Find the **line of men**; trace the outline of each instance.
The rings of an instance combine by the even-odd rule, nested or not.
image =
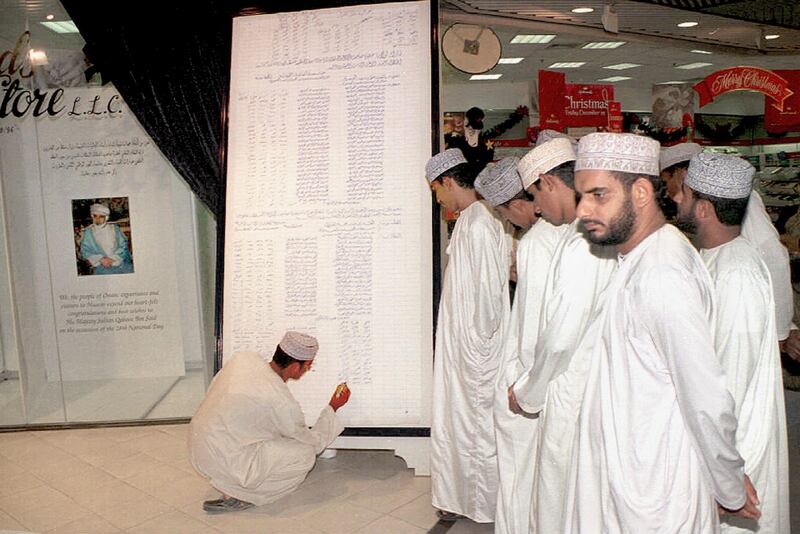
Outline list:
[[[460,214],[449,242],[437,328],[432,427],[432,499],[441,519],[493,522],[498,533],[636,533],[789,532],[788,459],[779,342],[792,336],[788,261],[758,197],[752,190],[753,166],[734,156],[702,152],[692,143],[661,151],[658,141],[630,134],[593,133],[575,142],[562,134],[546,131],[523,159],[506,158],[475,175],[458,149],[448,149],[430,159],[425,172],[438,203]],[[517,288],[512,310],[508,290],[510,246],[501,218],[527,231],[516,246]],[[693,234],[697,248],[673,225],[667,224],[658,201],[662,175],[678,207],[678,226]],[[789,306],[776,309],[777,291],[788,291]]]

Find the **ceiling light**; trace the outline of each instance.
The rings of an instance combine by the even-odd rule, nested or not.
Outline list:
[[[518,34],[509,42],[512,44],[544,44],[548,43],[554,39],[557,36],[553,34]]]
[[[639,64],[627,63],[621,63],[619,64],[611,65],[602,67],[605,69],[620,70],[624,70],[628,69],[643,66]]]
[[[708,55],[711,55],[712,53],[712,52],[704,50],[698,49],[694,49],[690,51],[692,52],[692,53]]]
[[[503,75],[501,74],[477,74],[472,76],[471,75],[470,80],[494,80],[498,79]]]
[[[587,62],[558,62],[550,65],[548,68],[578,68],[584,65]]]
[[[778,34],[766,34],[768,35],[764,35],[764,39],[769,40],[773,40],[778,38],[781,36]]]
[[[45,17],[46,19],[47,20],[53,20],[54,16],[53,14],[49,14]]]
[[[602,79],[600,79],[597,81],[614,82],[628,80],[632,79],[631,77],[619,76],[615,76],[606,78]]]
[[[672,81],[659,82],[655,85],[677,85],[690,83],[690,82],[683,80],[674,80]]]
[[[701,68],[713,65],[712,63],[702,62],[697,62],[676,66],[674,68],[679,69],[689,70]]]
[[[525,59],[522,57],[514,57],[510,58],[500,58],[498,62],[500,64],[517,64],[523,61]]]
[[[683,28],[688,28],[693,27],[698,25],[699,23],[695,21],[688,21],[677,24],[678,27]]]
[[[590,13],[594,11],[594,8],[588,7],[581,7],[579,8],[575,8],[571,10],[574,13],[581,14]]]
[[[73,21],[69,20],[67,21],[44,22],[40,22],[40,24],[57,33],[63,34],[68,33],[79,33],[79,32]]]
[[[588,43],[581,48],[585,49],[612,49],[617,48],[627,43],[625,42],[613,41],[615,42],[592,42]]]
[[[48,60],[45,52],[41,50],[29,49],[29,57],[31,65],[35,66],[48,64]]]

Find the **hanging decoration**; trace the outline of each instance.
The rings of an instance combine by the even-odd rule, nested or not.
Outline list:
[[[757,117],[752,116],[734,117],[725,117],[730,119],[730,122],[721,122],[713,121],[713,124],[706,121],[701,114],[695,115],[695,126],[697,133],[706,139],[711,141],[715,144],[723,144],[737,139],[753,129],[757,122]]]
[[[772,101],[772,106],[782,112],[785,100],[793,94],[786,79],[772,71],[756,67],[733,67],[715,72],[693,86],[700,97],[699,105],[702,107],[711,102],[720,95],[728,92],[745,90],[761,92]]]
[[[643,117],[636,113],[632,112],[622,112],[622,131],[648,136],[658,141],[663,145],[668,145],[683,141],[687,139],[689,134],[689,125],[678,128],[657,128],[652,125],[650,116]]]

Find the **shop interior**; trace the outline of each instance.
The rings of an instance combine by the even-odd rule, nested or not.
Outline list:
[[[528,115],[496,139],[494,158],[526,153],[539,127],[540,70],[563,73],[568,84],[606,85],[621,105],[622,130],[654,136],[665,144],[691,139],[713,150],[732,152],[748,158],[758,168],[757,185],[790,251],[800,253],[797,238],[785,226],[800,204],[800,127],[775,133],[764,128],[765,94],[752,91],[727,92],[701,107],[695,97],[692,121],[668,128],[659,127],[654,118],[653,93],[663,86],[691,87],[716,71],[744,65],[772,71],[790,70],[800,65],[800,29],[742,18],[742,4],[768,5],[764,2],[714,2],[694,12],[652,2],[518,2],[444,0],[439,6],[440,49],[438,66],[442,133],[459,133],[465,111],[474,106],[484,110],[487,128],[503,121],[520,106],[526,106]],[[16,179],[6,164],[2,169],[0,220],[4,229],[0,241],[0,426],[122,421],[190,417],[201,399],[214,367],[214,309],[216,222],[212,213],[173,170],[169,177],[176,209],[171,224],[176,241],[186,244],[185,257],[191,261],[181,264],[177,279],[191,279],[196,300],[190,305],[179,305],[182,336],[197,333],[184,341],[184,369],[181,374],[150,377],[64,377],[57,355],[36,353],[19,328],[24,314],[19,302],[27,296],[16,275],[25,270],[25,253],[11,247],[16,226],[35,223],[47,227],[49,214],[43,202],[39,211],[26,213],[30,220],[18,220],[13,213],[13,184]],[[10,52],[18,49],[23,32],[29,31],[28,55],[37,50],[50,57],[37,67],[57,76],[57,59],[63,65],[80,58],[80,84],[63,71],[60,83],[90,87],[102,85],[102,73],[92,71],[90,59],[82,57],[84,42],[63,6],[55,0],[32,4],[22,0],[0,6],[0,46]],[[466,40],[481,45],[474,58],[481,65],[472,72],[459,71],[458,49]],[[595,126],[572,125],[564,129],[575,138],[599,128]],[[678,106],[687,94],[663,92],[668,105]],[[0,128],[14,128],[7,116],[0,123]],[[57,25],[45,26],[49,15]],[[449,33],[451,42],[446,47],[443,38]],[[41,280],[28,280],[32,284],[46,284]]]

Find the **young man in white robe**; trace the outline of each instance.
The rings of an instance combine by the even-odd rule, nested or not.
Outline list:
[[[781,345],[781,349],[794,358],[800,360],[800,332],[793,323],[794,307],[790,270],[790,261],[788,252],[780,241],[780,237],[765,207],[762,199],[756,191],[751,191],[744,220],[741,226],[741,234],[756,247],[766,264],[771,276],[775,306],[777,335]],[[689,163],[692,157],[702,152],[702,147],[694,143],[682,143],[661,150],[660,158],[661,178],[666,181],[668,193],[674,200],[687,174]]]
[[[477,177],[475,185],[476,190],[497,212],[500,216],[524,231],[516,249],[517,283],[508,331],[505,337],[501,363],[494,395],[494,416],[499,482],[494,532],[510,534],[528,533],[535,439],[538,420],[535,416],[514,413],[509,410],[507,394],[508,388],[522,371],[532,365],[539,323],[539,314],[546,276],[561,230],[538,217],[532,198],[525,190],[520,171],[529,179],[532,174],[538,175],[530,157],[526,156],[523,163],[516,158],[507,158]]]
[[[502,344],[510,316],[509,290],[510,244],[501,222],[484,203],[479,201],[474,187],[475,175],[458,149],[449,149],[431,158],[426,167],[426,176],[438,202],[446,208],[459,213],[447,250],[449,260],[445,271],[438,314],[433,379],[433,414],[431,432],[431,467],[432,505],[437,508],[440,519],[452,521],[462,515],[480,523],[493,522],[495,513],[498,477],[492,408],[494,387],[500,365]]]
[[[734,444],[737,426],[734,403],[715,352],[711,322],[713,315],[713,285],[701,258],[681,232],[666,223],[657,201],[660,145],[655,140],[631,134],[592,133],[579,140],[576,164],[576,189],[580,197],[577,213],[592,242],[616,247],[619,266],[608,286],[601,311],[591,324],[578,350],[590,352],[590,368],[580,415],[575,455],[571,468],[565,532],[580,533],[614,532],[639,533],[649,532],[698,534],[719,532],[718,505],[747,517],[758,518],[757,495],[743,471],[744,463]]]
[[[189,437],[190,461],[199,473],[210,480],[211,485],[222,493],[222,498],[204,502],[203,507],[207,512],[235,511],[270,503],[292,492],[300,485],[314,465],[316,458],[344,429],[334,413],[349,400],[350,392],[345,384],[339,384],[312,429],[307,426],[299,403],[295,400],[286,384],[290,380],[300,379],[311,367],[318,350],[318,343],[314,337],[289,330],[276,348],[272,361],[268,363],[256,352],[238,352],[231,357],[212,381],[204,399],[191,421]]]
[[[790,530],[787,435],[781,366],[775,322],[773,295],[769,272],[757,249],[740,234],[750,196],[755,169],[746,161],[734,155],[703,153],[692,158],[685,181],[675,198],[678,205],[678,226],[696,235],[695,242],[710,273],[714,288],[716,311],[714,322],[716,353],[725,371],[728,387],[735,401],[738,422],[736,444],[745,462],[745,469],[757,489],[762,514],[759,520],[723,515],[723,533],[789,534]]]
[[[536,447],[532,449],[531,464],[534,468],[529,505],[529,526],[531,531],[541,533],[559,532],[563,525],[563,511],[567,477],[578,410],[582,399],[586,365],[581,361],[573,361],[573,355],[616,265],[609,251],[591,244],[580,231],[575,213],[576,204],[573,178],[575,154],[571,139],[561,137],[544,142],[526,156],[535,168],[529,190],[534,194],[535,204],[543,219],[558,228],[561,235],[553,250],[553,258],[544,274],[545,284],[538,314],[539,326],[534,348],[532,364],[521,370],[507,390],[509,409],[516,413],[539,414],[539,429]]]

